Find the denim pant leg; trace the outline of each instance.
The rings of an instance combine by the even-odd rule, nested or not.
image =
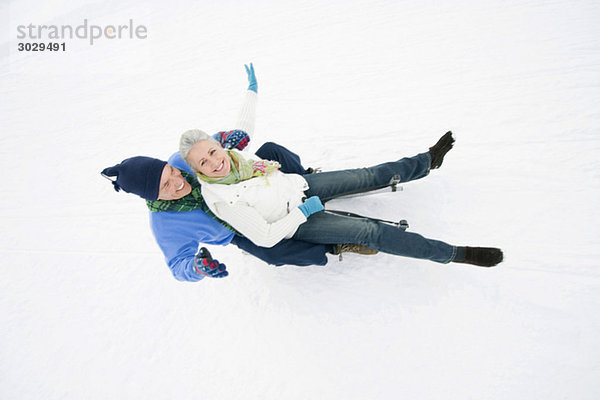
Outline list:
[[[397,161],[380,164],[372,167],[328,172],[306,175],[304,177],[309,185],[309,189],[305,192],[308,197],[317,195],[324,202],[336,197],[348,194],[373,190],[389,184],[392,179],[396,176],[399,178],[399,182],[406,182],[418,179],[427,176],[430,170],[431,160],[430,153],[426,152],[413,157],[404,158]]]
[[[412,232],[407,232],[397,227],[367,218],[356,218],[330,214],[325,211],[321,211],[310,216],[306,222],[300,226],[294,235],[294,239],[317,243],[351,243],[362,244],[373,249],[390,254],[434,261],[440,263],[447,263],[453,260],[456,255],[457,248],[441,241],[429,239]]]
[[[317,244],[309,242],[291,239],[283,240],[271,248],[261,247],[256,245],[246,238],[235,235],[232,240],[232,244],[269,264],[277,266],[288,265],[302,266],[319,265],[321,266],[326,265],[328,260],[326,254],[332,251],[333,248],[331,244]]]
[[[256,151],[256,155],[265,160],[278,161],[281,165],[280,170],[285,173],[293,173],[301,175],[306,174],[306,170],[301,163],[300,157],[286,148],[273,142],[266,142]]]

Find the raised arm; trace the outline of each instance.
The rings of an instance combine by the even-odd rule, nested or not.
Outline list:
[[[249,85],[245,95],[244,101],[238,115],[238,116],[234,129],[245,131],[251,138],[254,133],[257,99],[257,82],[252,62],[249,66],[245,64],[246,72],[247,72]]]
[[[243,104],[239,112],[238,117],[232,131],[222,131],[212,135],[226,149],[234,149],[242,150],[246,147],[254,133],[257,98],[257,83],[254,71],[253,65],[245,65],[248,78],[249,86],[246,92]]]

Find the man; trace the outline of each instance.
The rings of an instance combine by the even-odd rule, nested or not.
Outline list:
[[[133,157],[102,171],[103,176],[116,178],[113,182],[115,189],[133,193],[145,199],[150,210],[150,225],[156,240],[164,255],[168,265],[176,279],[184,281],[198,281],[206,276],[215,277],[227,277],[227,272],[222,264],[210,259],[210,254],[205,251],[198,252],[199,244],[223,245],[232,244],[270,264],[277,265],[324,265],[328,262],[325,254],[339,252],[341,246],[321,245],[287,239],[271,249],[257,246],[215,217],[205,204],[200,193],[200,186],[189,167],[176,152],[167,162],[147,157]],[[258,150],[256,155],[263,156],[269,154],[271,159],[278,158],[282,165],[297,156],[286,149],[273,143],[267,143]],[[290,164],[286,164],[286,169],[290,168]],[[299,164],[291,167],[297,169]]]

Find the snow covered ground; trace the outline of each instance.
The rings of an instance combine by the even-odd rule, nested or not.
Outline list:
[[[600,24],[600,4],[596,1],[254,1],[122,1],[10,0],[0,3],[0,96],[2,185],[0,191],[0,399],[597,399],[600,395]],[[489,245],[503,248],[507,260],[494,270],[384,256],[331,258],[327,267],[270,267],[232,247],[210,249],[230,269],[229,278],[189,284],[174,281],[148,228],[147,209],[138,197],[115,192],[98,171],[132,155],[166,158],[176,150],[180,133],[193,127],[211,131],[231,127],[247,85],[243,64],[253,61],[260,87],[255,146],[272,139],[300,153],[305,164],[330,170],[378,163],[427,150],[448,129],[458,137],[442,168],[423,180],[404,185],[404,192],[337,201],[335,207],[379,217],[408,219],[413,231],[459,245]],[[66,52],[17,52],[18,25],[81,25],[85,19],[99,26],[133,23],[147,27],[147,39],[100,39],[91,46],[85,39],[66,39]]]

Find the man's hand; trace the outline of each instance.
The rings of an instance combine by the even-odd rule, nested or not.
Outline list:
[[[234,130],[230,131],[224,131],[216,133],[212,137],[220,142],[221,146],[226,149],[230,149],[235,148],[239,150],[243,150],[248,144],[250,140],[249,135],[245,132],[241,130]]]
[[[213,259],[210,253],[206,248],[202,247],[199,251],[195,258],[195,269],[198,274],[214,278],[223,278],[229,275],[227,270],[226,272],[226,266]]]
[[[250,63],[250,66],[246,65],[245,66],[246,71],[248,75],[249,86],[248,89],[257,93],[257,83],[254,70],[253,65],[254,64]]]

